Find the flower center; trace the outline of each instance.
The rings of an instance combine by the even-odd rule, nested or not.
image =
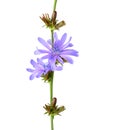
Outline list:
[[[57,55],[60,54],[60,50],[61,52],[59,45],[54,44],[53,50],[53,54]]]

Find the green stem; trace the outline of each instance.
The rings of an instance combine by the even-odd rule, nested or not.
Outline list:
[[[51,76],[50,87],[50,104],[52,104],[53,94],[53,83],[54,75],[54,71],[53,71]],[[54,130],[54,121],[53,123],[54,116],[52,115],[50,115],[50,120],[51,126],[51,130]],[[54,40],[54,35],[53,37],[54,32],[55,31],[51,30],[51,34],[52,46],[53,48]],[[53,11],[53,13],[56,9],[57,0],[54,0]]]
[[[51,76],[50,87],[50,105],[52,103],[53,95],[53,82],[54,76],[54,72],[51,72]]]
[[[53,36],[54,32],[55,31],[51,30],[51,34],[52,46],[53,48],[54,41],[54,37]]]
[[[54,74],[54,70],[51,75],[50,88],[50,104],[52,104],[53,94],[53,84]],[[54,125],[53,121],[54,117],[53,115],[50,115],[50,120],[51,126],[51,130],[54,130]],[[54,31],[51,31],[51,35],[52,45],[53,46],[54,41],[53,32]]]
[[[54,10],[55,12],[56,8],[57,0],[54,0],[53,12]]]
[[[54,121],[53,123],[54,116],[51,115],[50,117],[51,125],[51,130],[54,130]]]

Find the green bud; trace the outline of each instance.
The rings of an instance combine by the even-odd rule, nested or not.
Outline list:
[[[65,107],[63,106],[58,107],[56,104],[57,100],[57,98],[53,98],[52,101],[52,103],[47,105],[46,103],[44,107],[42,107],[46,110],[45,114],[52,115],[52,116],[59,115],[61,115],[59,114],[65,110]]]
[[[54,26],[56,27],[54,28],[58,29],[63,26],[66,25],[65,21],[62,21],[60,22]]]
[[[43,16],[39,18],[45,23],[46,27],[47,27],[51,30],[54,31],[56,29],[57,30],[61,27],[65,25],[65,21],[62,21],[58,23],[58,20],[56,20],[57,14],[57,12],[55,11],[53,11],[52,16],[50,19],[49,14],[46,14],[48,13],[41,15]]]

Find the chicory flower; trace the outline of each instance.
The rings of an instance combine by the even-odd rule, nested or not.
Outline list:
[[[32,73],[29,78],[31,80],[33,80],[36,76],[36,78],[43,77],[45,76],[43,75],[45,75],[51,71],[58,70],[57,71],[63,70],[62,69],[62,67],[60,66],[56,66],[55,65],[54,70],[52,69],[50,64],[48,63],[44,63],[41,59],[37,58],[37,62],[35,62],[32,58],[30,62],[34,68],[35,69],[27,68],[27,71]]]
[[[57,33],[54,33],[54,40],[53,44],[51,40],[46,41],[42,38],[39,37],[38,40],[46,49],[40,49],[36,48],[38,49],[33,53],[37,55],[38,54],[44,54],[41,58],[42,60],[47,59],[48,59],[48,61],[52,67],[54,70],[54,68],[56,65],[56,63],[64,64],[62,63],[67,62],[73,64],[73,59],[70,57],[73,56],[78,57],[78,51],[77,51],[73,49],[69,49],[74,45],[70,42],[72,38],[71,36],[67,42],[66,43],[67,33],[64,33],[61,38],[62,39],[58,39]]]

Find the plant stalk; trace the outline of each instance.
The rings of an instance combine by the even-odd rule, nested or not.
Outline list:
[[[57,0],[54,0],[53,13],[56,9]]]
[[[54,75],[54,71],[52,71],[50,85],[50,104],[52,104],[53,94],[53,85]],[[50,115],[50,120],[51,126],[51,130],[54,130],[54,121],[53,123],[54,116],[52,115]],[[51,31],[51,35],[52,45],[53,48],[54,39],[53,34],[55,32]]]
[[[53,71],[51,76],[50,87],[50,104],[52,104],[53,94],[53,83],[54,75],[54,71]],[[50,115],[50,118],[51,130],[54,130],[54,124],[53,119],[54,121],[54,116],[52,115]],[[53,37],[54,32],[55,31],[51,30],[51,34],[52,46],[53,48],[54,40],[54,35]],[[54,0],[53,9],[53,13],[56,9],[57,0]]]

